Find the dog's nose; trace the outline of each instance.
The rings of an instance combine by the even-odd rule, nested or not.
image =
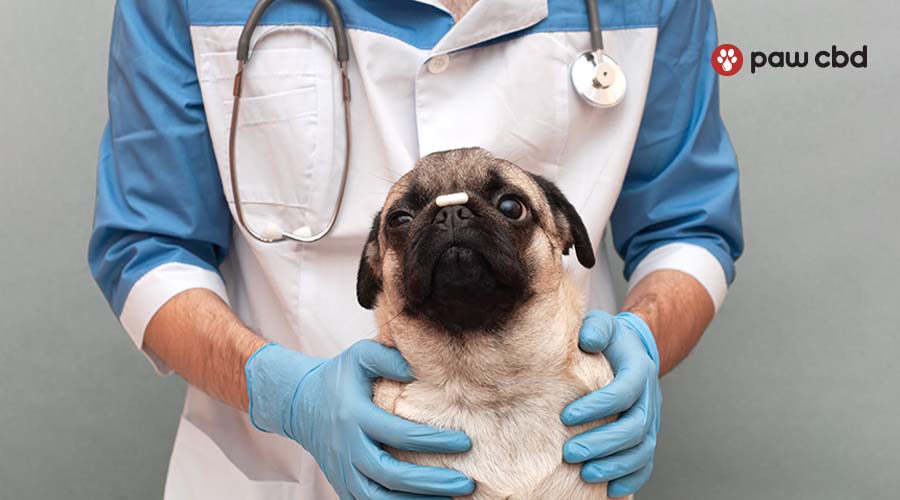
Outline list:
[[[433,220],[433,224],[447,228],[459,227],[468,224],[470,219],[474,217],[473,213],[465,206],[461,205],[445,206],[438,212]]]

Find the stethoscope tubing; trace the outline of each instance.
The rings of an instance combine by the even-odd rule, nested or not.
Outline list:
[[[319,0],[329,17],[334,28],[336,57],[341,77],[345,138],[345,150],[339,188],[332,213],[327,223],[319,232],[308,236],[285,231],[278,227],[277,234],[261,234],[254,230],[246,220],[239,187],[236,148],[237,150],[237,136],[244,72],[250,60],[252,35],[266,10],[274,0],[260,0],[254,7],[240,35],[237,52],[238,68],[234,79],[231,124],[229,135],[229,164],[230,180],[237,222],[252,238],[263,243],[273,243],[286,240],[304,243],[313,243],[321,240],[331,232],[335,225],[342,207],[348,178],[351,149],[350,82],[348,75],[349,43],[340,10],[332,0]]]
[[[338,63],[345,63],[349,61],[349,40],[340,10],[333,0],[317,0],[328,16],[334,32],[336,45],[335,52]],[[266,11],[275,0],[259,0],[252,10],[243,28],[238,42],[237,55],[237,60],[247,62],[250,57],[252,36]]]

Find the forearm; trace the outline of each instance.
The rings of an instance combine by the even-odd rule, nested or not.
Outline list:
[[[699,341],[714,315],[714,305],[706,289],[693,277],[680,271],[670,270],[659,270],[648,275],[637,284],[626,297],[623,310],[635,313],[645,320],[653,333],[660,355],[660,376],[666,374],[679,364],[691,351]]]
[[[247,359],[267,342],[248,329],[216,294],[204,289],[192,289],[178,294],[166,303],[154,316],[147,327],[144,338],[145,345],[190,383],[211,395],[238,409],[246,411],[248,407],[248,394],[244,370]]]

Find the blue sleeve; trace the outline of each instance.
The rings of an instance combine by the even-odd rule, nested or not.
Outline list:
[[[140,279],[159,266],[175,263],[183,265],[181,269],[200,269],[214,274],[228,251],[231,238],[231,222],[210,140],[194,63],[187,14],[183,0],[119,0],[116,5],[110,52],[108,86],[109,121],[103,135],[99,157],[94,225],[89,245],[89,263],[93,275],[117,316],[121,314],[132,289]],[[175,286],[157,283],[156,294],[192,287],[190,273],[169,273],[170,278],[185,281]]]
[[[717,45],[716,23],[710,0],[665,0],[663,4],[656,51],[644,115],[622,191],[611,218],[614,246],[625,261],[625,277],[630,280],[636,268],[650,252],[672,243],[695,245],[709,251],[721,265],[728,284],[734,279],[734,262],[742,252],[743,246],[736,156],[719,113],[718,77],[710,63],[711,54]]]

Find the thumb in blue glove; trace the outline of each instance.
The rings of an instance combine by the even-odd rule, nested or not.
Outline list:
[[[658,429],[661,400],[659,384],[659,356],[655,340],[646,323],[637,314],[623,313],[616,316],[600,311],[593,311],[585,318],[579,337],[579,345],[582,350],[593,353],[602,352],[609,361],[615,375],[614,380],[608,385],[583,397],[567,406],[562,413],[562,422],[570,427],[620,414],[616,421],[591,429],[572,438],[564,444],[563,457],[567,463],[582,463],[582,477],[586,482],[597,483],[608,482],[608,492],[611,497],[623,497],[635,493],[651,476]]]
[[[250,399],[249,413],[253,425],[261,430],[280,434],[296,441],[314,457],[330,483],[342,500],[405,500],[442,498],[468,495],[474,491],[474,483],[462,473],[444,468],[420,466],[399,461],[382,449],[380,444],[403,450],[431,453],[455,453],[467,451],[471,446],[469,438],[462,432],[441,430],[409,421],[383,411],[372,403],[372,382],[380,377],[406,382],[412,381],[411,369],[398,351],[366,339],[353,345],[337,357],[326,360],[312,357],[272,344],[260,348],[248,361],[245,368]]]

